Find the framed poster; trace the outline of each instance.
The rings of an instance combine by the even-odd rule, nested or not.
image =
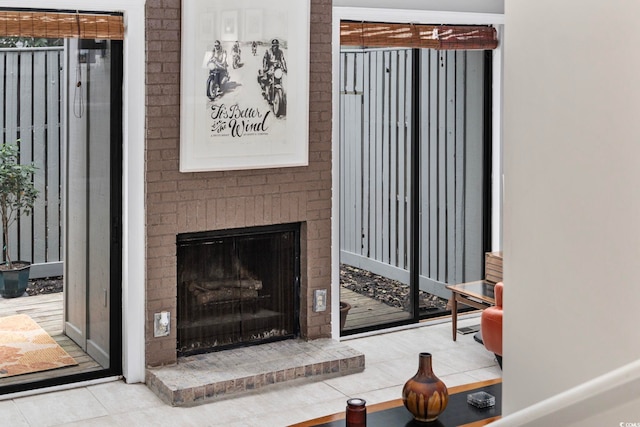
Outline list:
[[[309,0],[237,0],[233,2],[204,0],[184,0],[182,4],[181,110],[180,161],[180,172],[189,172],[303,166],[308,165],[309,40]]]

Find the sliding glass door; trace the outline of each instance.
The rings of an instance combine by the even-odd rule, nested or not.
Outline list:
[[[0,74],[5,75],[0,84],[2,100],[0,119],[5,130],[3,144],[14,143],[18,146],[19,161],[36,165],[33,182],[38,193],[31,215],[22,214],[9,230],[10,256],[30,263],[29,284],[25,293],[14,298],[0,298],[0,334],[12,337],[3,322],[10,326],[21,320],[42,331],[49,347],[39,355],[58,355],[58,360],[45,358],[30,366],[19,366],[18,360],[30,360],[36,355],[30,353],[14,361],[4,360],[6,371],[0,373],[0,394],[121,374],[121,288],[122,112],[123,44],[122,40],[40,39],[29,37],[2,38],[5,47],[0,49]],[[30,351],[18,342],[8,342],[3,339],[3,344],[16,352]]]
[[[340,256],[341,302],[349,309],[344,330],[367,328],[381,324],[405,322],[414,318],[413,294],[411,290],[409,268],[411,261],[410,237],[412,232],[411,213],[413,201],[411,197],[412,179],[412,114],[413,54],[410,49],[347,50],[341,54],[340,153]]]
[[[340,296],[344,335],[415,322],[421,319],[449,314],[447,304],[450,293],[445,285],[482,278],[489,203],[487,199],[490,137],[490,92],[487,82],[491,75],[486,69],[487,59],[484,51],[441,51],[430,49],[364,48],[343,48],[341,55],[340,90]]]
[[[120,198],[120,137],[121,133],[119,108],[114,108],[118,103],[121,81],[120,61],[113,56],[121,56],[120,42],[75,39],[67,41],[67,79],[66,176],[65,291],[65,333],[104,368],[110,368],[112,363],[113,304],[119,305],[119,258],[112,259],[112,251],[118,244],[119,203],[114,202]]]

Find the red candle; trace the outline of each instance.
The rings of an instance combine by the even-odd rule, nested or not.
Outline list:
[[[366,427],[366,400],[359,398],[353,398],[347,400],[346,415],[346,427]]]

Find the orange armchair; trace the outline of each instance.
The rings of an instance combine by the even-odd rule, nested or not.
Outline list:
[[[500,282],[495,285],[494,291],[496,303],[495,306],[487,308],[482,312],[481,319],[481,327],[483,343],[486,349],[494,353],[499,364],[500,368],[502,368],[502,329],[503,309],[502,305],[503,293],[503,283]]]

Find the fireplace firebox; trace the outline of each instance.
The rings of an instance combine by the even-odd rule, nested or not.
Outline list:
[[[300,225],[296,223],[270,226],[179,234],[177,238],[177,297],[178,301],[177,320],[177,351],[179,356],[183,356],[291,338],[299,336],[300,242]]]

